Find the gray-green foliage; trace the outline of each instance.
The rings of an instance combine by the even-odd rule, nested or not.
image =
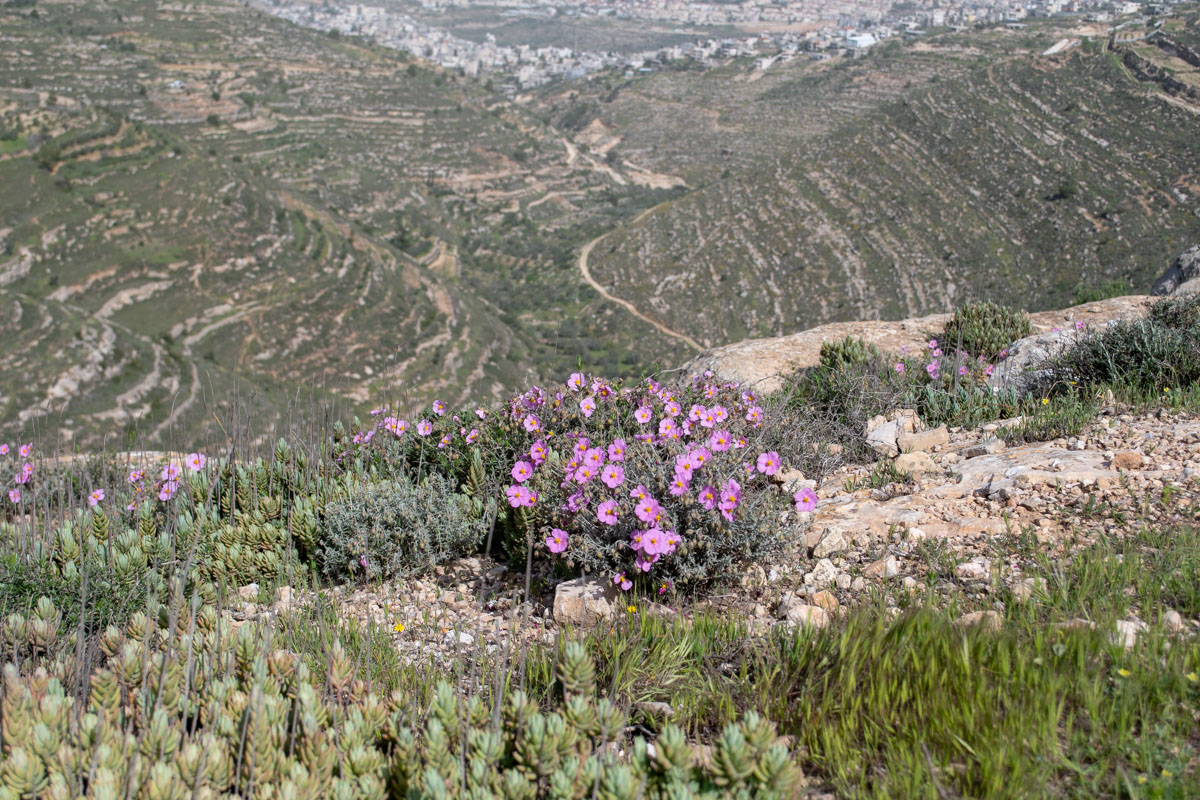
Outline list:
[[[697,758],[680,729],[664,727],[653,748],[642,739],[628,740],[624,711],[607,698],[597,698],[594,666],[579,643],[566,646],[557,670],[564,698],[545,710],[520,690],[466,697],[440,682],[429,704],[399,690],[382,697],[357,676],[357,666],[339,640],[332,644],[324,668],[313,672],[274,630],[248,625],[234,633],[209,603],[198,603],[178,622],[162,608],[135,615],[124,628],[108,627],[98,639],[97,663],[80,676],[63,660],[6,665],[0,704],[0,800],[80,797],[214,800],[221,797],[362,798],[612,798],[783,798],[795,796],[803,778],[771,722],[752,712],[724,729],[706,762]],[[3,633],[44,652],[59,634],[59,611],[44,597],[28,618],[13,615]],[[632,754],[621,761],[610,751],[613,744]]]
[[[820,364],[829,368],[836,369],[855,364],[865,364],[880,356],[880,352],[876,346],[856,337],[848,336],[841,340],[823,342],[820,351]]]
[[[1165,298],[1155,303],[1143,319],[1114,322],[1093,335],[1083,337],[1054,363],[1056,375],[1090,385],[1112,384],[1144,391],[1183,387],[1200,381],[1200,297]]]
[[[943,349],[960,348],[974,356],[982,356],[990,360],[994,359],[1012,343],[1032,333],[1032,326],[1026,314],[1022,311],[988,301],[966,304],[957,309],[953,317],[945,326],[941,337]]]
[[[420,485],[398,480],[369,483],[328,505],[318,534],[317,553],[324,574],[331,580],[339,581],[357,577],[384,578],[425,570],[452,558],[467,554],[480,545],[484,531],[484,521],[477,513],[471,498],[456,492],[452,482],[437,474],[428,476]]]

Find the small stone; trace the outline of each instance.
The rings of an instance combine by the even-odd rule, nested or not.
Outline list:
[[[1125,471],[1138,469],[1142,467],[1143,461],[1143,457],[1141,453],[1134,451],[1123,451],[1114,455],[1111,462],[1111,469]]]
[[[759,588],[765,586],[767,581],[766,573],[763,567],[758,564],[751,564],[747,569],[740,579],[740,585],[744,588],[748,589]]]
[[[1127,650],[1132,648],[1136,643],[1139,633],[1147,628],[1146,623],[1135,619],[1128,619],[1124,620],[1120,620],[1116,623],[1114,632],[1111,639],[1115,644],[1120,644]]]
[[[817,606],[827,611],[830,611],[837,608],[839,605],[837,598],[830,591],[820,591],[811,596],[810,600],[812,604]]]
[[[786,616],[785,621],[794,625],[802,625],[817,628],[823,628],[829,623],[828,615],[824,608],[814,605],[797,605],[791,607]]]
[[[835,579],[835,583],[839,589],[845,590],[851,587],[852,579],[849,574],[843,572],[838,574],[837,578]]]
[[[900,570],[900,566],[898,560],[894,557],[889,555],[874,562],[866,567],[863,571],[863,576],[869,578],[878,578],[889,579],[899,574]]]
[[[902,581],[903,588],[907,591],[914,591],[917,587],[917,581],[911,576],[905,576]]]
[[[990,631],[999,631],[1002,626],[1002,618],[996,610],[985,610],[967,613],[956,619],[954,624],[961,628],[978,627]]]
[[[902,432],[897,435],[896,444],[902,454],[909,454],[921,451],[928,451],[937,446],[948,444],[950,440],[949,430],[944,425],[934,429],[912,433]]]
[[[461,631],[449,630],[445,632],[445,639],[449,644],[461,646],[467,646],[473,644],[474,638],[471,634]]]
[[[962,451],[962,455],[966,458],[974,458],[979,456],[996,454],[1004,451],[1007,447],[1004,441],[993,437],[966,448]]]
[[[259,587],[257,583],[252,583],[239,587],[238,594],[239,598],[244,601],[256,601],[259,595]]]
[[[1167,631],[1173,634],[1178,634],[1184,632],[1187,627],[1181,614],[1177,611],[1173,609],[1167,609],[1162,616],[1162,624]]]
[[[612,616],[616,607],[617,587],[608,579],[599,577],[583,577],[561,583],[556,588],[553,609],[554,619],[561,624],[569,624],[581,627],[590,627],[598,624]]]
[[[960,578],[966,580],[987,580],[990,574],[989,563],[986,559],[980,560],[978,559],[958,564],[955,568],[955,574]]]
[[[826,532],[813,550],[813,557],[820,559],[826,558],[829,556],[843,551],[849,549],[850,545],[842,531],[835,529]]]
[[[825,588],[832,584],[836,578],[838,571],[829,559],[822,557],[818,562],[811,573],[812,577],[812,584],[819,589]]]
[[[634,708],[642,711],[652,716],[657,716],[669,718],[673,716],[675,712],[669,703],[657,701],[642,701],[634,703]]]
[[[938,471],[938,467],[927,452],[910,452],[899,455],[894,462],[895,468],[902,472],[917,475],[922,475]]]
[[[863,577],[859,576],[854,578],[850,587],[851,591],[856,592],[862,592],[866,586],[866,582]]]
[[[1012,592],[1013,596],[1017,601],[1024,602],[1028,601],[1036,595],[1044,595],[1046,591],[1046,584],[1044,579],[1035,576],[1023,579],[1012,587]]]
[[[922,529],[918,527],[910,527],[907,531],[907,536],[908,540],[916,542],[927,539],[927,533]]]

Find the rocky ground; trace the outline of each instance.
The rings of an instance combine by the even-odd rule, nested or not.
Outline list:
[[[1105,537],[1120,537],[1143,526],[1167,526],[1200,520],[1200,418],[1185,412],[1161,411],[1134,413],[1109,405],[1079,437],[1009,447],[994,434],[1011,419],[972,429],[923,429],[911,411],[877,419],[869,437],[910,479],[871,488],[873,465],[847,467],[816,484],[794,471],[786,474],[780,491],[791,492],[797,484],[815,485],[821,502],[805,521],[804,541],[777,564],[753,565],[738,583],[698,601],[677,595],[660,602],[617,595],[604,578],[555,583],[552,574],[535,572],[529,579],[530,600],[524,603],[526,576],[488,558],[464,558],[428,576],[367,587],[343,586],[325,593],[326,599],[352,618],[384,627],[406,662],[452,664],[466,654],[518,652],[523,644],[552,641],[565,624],[577,628],[609,624],[627,614],[691,615],[711,611],[741,613],[752,630],[764,632],[777,625],[825,625],[842,609],[866,602],[881,602],[895,613],[919,597],[976,610],[962,616],[964,623],[998,624],[1004,601],[1035,600],[1043,588],[1041,579],[1026,575],[1037,558],[1065,559]],[[261,603],[259,587],[243,587],[244,606],[232,614],[237,622],[311,603],[312,595],[279,588],[273,603]],[[1131,642],[1148,618],[1160,618],[1178,632],[1200,632],[1200,620],[1189,620],[1169,609],[1144,609],[1113,632]],[[1089,625],[1088,620],[1063,620],[1061,624]]]

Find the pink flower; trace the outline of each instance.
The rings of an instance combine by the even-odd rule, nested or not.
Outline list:
[[[594,468],[598,468],[604,464],[604,452],[599,448],[588,448],[583,455],[583,463]]]
[[[780,470],[780,458],[778,453],[774,451],[768,451],[759,455],[757,461],[757,468],[759,472],[770,476],[774,475]]]
[[[590,395],[582,399],[580,403],[580,410],[585,418],[590,418],[593,414],[596,408],[595,400]]]
[[[985,375],[989,377],[993,375],[996,366],[988,364],[985,370]]]
[[[757,400],[756,396],[752,391],[747,390],[742,392],[741,396],[742,402],[748,405],[752,405],[755,404]]]
[[[434,414],[438,416],[444,416],[446,409],[445,404],[441,401],[434,401],[431,408]]]
[[[599,504],[597,508],[597,517],[600,522],[606,525],[614,525],[618,522],[619,516],[619,505],[615,500],[609,499]]]
[[[481,420],[485,418],[487,413],[487,410],[483,408],[477,408],[474,413]]]
[[[585,484],[598,474],[598,470],[591,466],[584,464],[577,469],[574,474],[574,480],[581,485]]]
[[[523,427],[528,432],[535,432],[541,429],[541,422],[537,415],[529,414],[523,419]]]
[[[553,528],[550,535],[546,537],[545,541],[548,549],[552,553],[557,554],[566,550],[569,544],[569,535],[564,531],[557,528]]]
[[[32,443],[27,443],[20,446],[19,451],[19,456],[22,458],[27,458],[31,455],[33,446]]]
[[[672,417],[665,417],[660,420],[658,428],[660,436],[665,437],[676,431],[676,426]]]
[[[742,449],[746,447],[748,443],[745,437],[737,437],[733,442],[733,447],[736,449]]]
[[[690,485],[689,479],[681,474],[676,473],[672,480],[668,491],[671,495],[676,497],[685,495]]]
[[[651,497],[646,497],[638,502],[635,506],[635,516],[643,522],[648,524],[656,522],[661,514],[661,508],[658,502]]]
[[[477,429],[473,429],[465,436],[465,442],[468,444],[472,444],[478,439],[480,435],[480,431]]]
[[[625,479],[624,471],[622,466],[615,464],[609,464],[603,468],[601,475],[601,481],[612,490],[623,483]]]
[[[958,373],[960,376],[964,376],[968,374],[968,369],[966,365],[963,365],[959,367]]]
[[[608,447],[607,452],[609,460],[613,462],[623,462],[625,457],[625,452],[626,444],[623,439],[617,438]]]
[[[720,421],[714,409],[707,409],[699,420],[700,425],[706,428],[713,428]]]
[[[906,369],[906,365],[902,362],[896,362],[895,367],[895,371],[898,373],[904,373]]]
[[[588,501],[585,497],[582,492],[576,492],[569,496],[566,502],[562,507],[562,509],[572,514],[577,513],[582,510],[588,505]]]
[[[630,548],[636,552],[640,552],[643,548],[644,538],[646,531],[640,530],[635,530],[630,535]]]
[[[653,564],[659,560],[660,555],[656,553],[651,558],[647,559],[641,556],[635,559],[635,567],[643,572],[648,572],[651,568]]]
[[[935,358],[939,358],[943,356],[943,353],[941,349],[935,349],[932,354]]]
[[[535,466],[540,466],[546,459],[546,449],[544,440],[539,439],[532,444],[529,451],[530,458]]]
[[[204,469],[206,462],[206,458],[203,454],[197,453],[191,453],[186,458],[186,464],[191,471],[198,472]]]
[[[512,478],[518,483],[523,483],[531,477],[533,473],[533,466],[529,463],[525,461],[517,461],[511,471]]]
[[[699,469],[711,458],[711,454],[707,448],[701,446],[688,451],[687,458],[694,470]]]
[[[718,507],[723,517],[730,521],[733,521],[733,512],[739,504],[742,496],[740,484],[735,480],[729,479],[721,493],[720,500]]]
[[[642,500],[646,499],[650,496],[647,488],[643,485],[639,484],[630,492],[630,497],[636,500]]]
[[[716,424],[717,423],[722,423],[729,417],[729,413],[725,407],[717,405],[710,408],[709,412]],[[705,427],[714,427],[710,425],[705,424]]]
[[[708,412],[704,406],[699,404],[693,404],[689,411],[688,420],[695,422],[699,422]]]
[[[396,421],[395,433],[397,437],[404,435],[410,427],[410,423],[406,420],[400,419]]]
[[[698,497],[699,502],[708,510],[712,510],[716,506],[718,499],[718,494],[716,488],[710,485],[706,485],[699,490]]]
[[[931,339],[928,343],[928,348],[931,350],[938,348],[938,341],[935,339]]]
[[[0,456],[8,455],[10,451],[10,446],[6,443],[0,445]]]
[[[537,500],[537,493],[520,485],[512,485],[506,489],[506,493],[510,506],[514,508],[531,506],[535,504]]]
[[[159,500],[164,502],[168,501],[177,493],[179,485],[177,481],[173,479],[171,480],[164,480],[160,485],[158,496]]]
[[[416,429],[418,434],[424,437],[431,435],[433,428],[432,423],[426,419],[422,419],[417,424]]]
[[[762,418],[762,409],[757,406],[752,406],[747,411],[745,417],[746,421],[754,423],[760,422]]]
[[[687,480],[691,479],[694,467],[690,459],[687,455],[680,455],[675,458],[674,474],[683,477]]]
[[[678,403],[673,400],[665,404],[664,409],[665,413],[670,417],[675,417],[682,413],[682,408]]]
[[[131,512],[136,511],[137,505],[136,501],[131,501],[124,509]]]
[[[626,577],[626,573],[622,572],[614,576],[613,583],[619,587],[623,591],[627,591],[632,587],[632,583]]]
[[[91,492],[88,497],[88,502],[90,506],[96,506],[105,499],[105,491],[102,489],[96,489]]]
[[[1076,330],[1082,330],[1086,327],[1086,323],[1081,320],[1077,320],[1075,323]]]
[[[811,512],[816,508],[818,499],[816,494],[811,488],[805,487],[797,491],[793,496],[795,503],[796,510],[800,512]]]
[[[21,494],[19,489],[13,488],[8,491],[8,497],[11,503],[15,504],[19,504],[21,500]]]
[[[579,372],[576,372],[571,374],[567,382],[567,385],[570,390],[576,392],[581,391],[586,384],[586,378],[584,374]]]
[[[639,406],[634,413],[635,420],[641,424],[647,424],[652,419],[652,412],[650,408],[646,406]]]
[[[145,471],[142,469],[135,469],[130,471],[128,477],[128,481],[131,485],[135,485],[141,482],[145,477]]]
[[[731,438],[729,432],[725,430],[720,430],[712,433],[709,438],[709,445],[712,450],[716,452],[723,452],[729,450],[731,445]]]
[[[667,538],[665,532],[651,528],[642,538],[642,553],[648,556],[659,555],[665,553],[667,549]]]
[[[14,482],[20,485],[27,484],[31,478],[34,470],[31,463],[26,462],[22,467],[21,471],[15,475]]]

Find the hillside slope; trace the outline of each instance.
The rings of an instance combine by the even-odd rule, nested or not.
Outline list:
[[[830,321],[863,318],[895,318],[945,310],[970,298],[989,298],[1043,309],[1066,303],[1076,288],[1115,278],[1143,292],[1175,251],[1200,231],[1199,108],[1132,77],[1117,54],[1096,49],[1061,60],[1024,56],[988,61],[947,79],[934,78],[804,146],[662,206],[604,241],[591,255],[591,271],[616,296],[636,300],[641,310],[710,344],[781,333]]]

